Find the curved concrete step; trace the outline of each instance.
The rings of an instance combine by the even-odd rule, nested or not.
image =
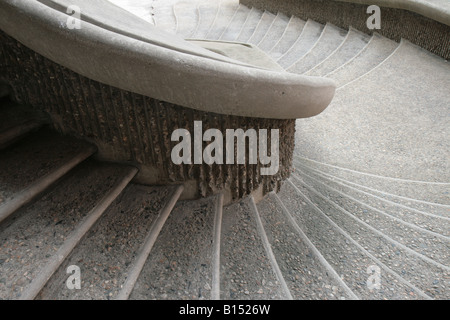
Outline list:
[[[327,180],[335,182],[341,186],[346,187],[350,190],[354,191],[361,196],[369,197],[375,201],[380,201],[384,203],[384,206],[396,206],[398,210],[407,210],[409,215],[415,216],[418,215],[422,217],[431,217],[446,220],[450,219],[449,205],[434,203],[430,202],[397,195],[383,189],[377,186],[378,189],[359,183],[351,181],[345,178],[339,177],[335,175],[327,173],[322,170],[308,166],[303,162],[295,161],[296,168],[320,177]],[[390,190],[397,191],[393,189],[392,183],[388,183]],[[422,187],[418,189],[424,189]]]
[[[273,14],[267,11],[264,11],[264,12],[254,31],[253,35],[245,42],[255,45],[259,44],[267,33],[276,19],[276,15]]]
[[[185,1],[179,2],[174,5],[174,14],[176,18],[178,27],[176,32],[185,38],[190,38],[193,33],[196,29],[199,22],[198,13],[195,6],[192,6],[192,3]]]
[[[81,162],[97,151],[95,147],[83,141],[54,135],[52,131],[44,128],[32,136],[25,138],[18,144],[3,151],[0,155],[0,167],[7,169],[1,171],[0,194],[0,222],[12,214],[19,208],[24,205]]]
[[[275,256],[288,287],[294,299],[357,299],[356,295],[351,291],[329,265],[320,253],[296,223],[282,204],[278,202],[276,194],[272,194],[257,205],[261,217],[262,223]]]
[[[278,41],[274,43],[273,48],[267,53],[275,60],[277,60],[283,56],[294,44],[298,38],[301,34],[306,23],[306,22],[294,16],[293,15],[290,19],[288,24],[286,28]]]
[[[348,168],[333,165],[302,157],[297,157],[295,161],[295,165],[301,168],[318,173],[362,190],[383,198],[408,207],[445,217],[450,217],[450,206],[447,195],[449,183],[445,183],[430,181],[404,179],[366,172],[359,171]]]
[[[147,260],[132,292],[129,299],[133,300],[174,299],[200,300],[213,298],[212,288],[214,287],[212,276],[214,272],[214,243],[210,240],[214,239],[214,229],[216,202],[216,196],[196,201],[181,201],[177,203],[162,230]]]
[[[231,22],[239,7],[237,4],[233,5],[224,5],[222,2],[216,14],[214,21],[204,39],[218,40]]]
[[[138,256],[145,239],[152,229],[165,206],[172,199],[174,187],[150,187],[130,184],[122,193],[109,207],[95,226],[89,231],[81,242],[74,249],[58,270],[45,286],[40,294],[38,299],[59,299],[80,300],[85,299],[106,300],[115,299],[119,294]],[[82,290],[72,290],[67,287],[65,281],[68,277],[66,270],[71,264],[79,267],[81,271],[81,284]]]
[[[267,252],[262,237],[261,230],[258,226],[257,221],[257,210],[253,205],[251,199],[247,199],[241,202],[225,207],[223,214],[221,244],[221,272],[220,279],[221,299],[230,299],[234,300],[245,299],[288,299],[292,297],[283,278],[278,278],[273,266],[276,262]]]
[[[154,25],[159,28],[165,31],[173,34],[177,33],[178,27],[178,22],[177,17],[175,13],[175,5],[158,5],[159,1],[157,1],[152,3],[152,13],[154,21]]]
[[[102,213],[105,207],[123,187],[123,182],[127,183],[135,174],[137,170],[116,165],[102,164],[91,161],[87,161],[75,169],[60,181],[57,186],[48,190],[38,199],[29,205],[21,209],[12,217],[4,222],[0,227],[0,237],[2,241],[0,248],[0,253],[2,281],[0,285],[0,298],[5,299],[33,299],[59,265],[79,240]]]
[[[289,67],[299,59],[305,55],[315,44],[318,40],[323,31],[324,27],[323,25],[314,21],[309,19],[305,24],[300,35],[290,49],[281,57],[277,61],[282,67],[287,68]]]
[[[338,88],[364,75],[380,64],[392,54],[399,45],[399,44],[391,40],[381,36],[375,33],[372,37],[367,46],[355,57],[340,67],[336,69],[326,76],[336,81]]]
[[[301,58],[292,64],[287,70],[289,72],[301,74],[306,72],[314,67],[325,59],[332,53],[341,45],[345,38],[347,33],[345,30],[341,29],[330,24],[326,24],[322,33],[320,37],[314,46]]]
[[[319,64],[304,74],[314,76],[324,76],[330,73],[349,61],[358,54],[360,53],[370,40],[370,36],[366,34],[360,32],[353,28],[350,28],[345,39],[339,48]]]
[[[263,12],[259,10],[252,8],[248,14],[239,34],[237,38],[236,37],[236,41],[241,42],[247,42],[250,37],[252,36],[256,29],[258,24],[261,19]]]
[[[444,288],[448,287],[448,275],[450,268],[406,246],[390,237],[380,230],[384,226],[372,225],[357,217],[323,195],[298,177],[292,179],[293,186],[297,189],[297,193],[302,194],[317,208],[316,211],[322,215],[327,216],[356,242],[386,266],[411,288],[423,297],[423,293],[432,298],[439,299],[443,299],[450,294]],[[397,298],[400,299],[408,299],[407,295]],[[391,294],[396,294],[396,290],[394,289]],[[384,286],[385,289],[389,287]]]
[[[211,5],[212,4],[205,4],[201,3],[197,5],[198,16],[199,22],[195,30],[191,36],[191,38],[196,39],[205,39],[213,24],[218,13],[220,9],[220,4],[215,3]]]
[[[273,48],[284,34],[289,23],[291,18],[279,12],[276,16],[272,24],[269,29],[261,40],[257,45],[263,51],[267,53]]]
[[[240,34],[249,15],[251,11],[252,10],[247,7],[240,4],[237,10],[234,14],[230,22],[220,37],[220,40],[227,41],[235,41],[238,37]]]
[[[443,265],[450,266],[450,262],[448,254],[450,247],[450,239],[444,230],[450,228],[450,220],[431,217],[426,218],[419,216],[412,217],[398,208],[389,210],[389,207],[385,205],[377,208],[377,204],[370,202],[363,202],[345,188],[341,188],[334,183],[327,180],[324,181],[302,171],[301,175],[303,181],[339,206],[343,209],[348,211],[356,218],[376,228],[389,238]],[[441,223],[443,228],[437,226]]]

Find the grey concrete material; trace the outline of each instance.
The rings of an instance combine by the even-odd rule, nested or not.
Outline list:
[[[112,203],[134,177],[138,169],[130,166],[127,171],[115,185],[110,190],[108,194],[104,195],[90,211],[85,218],[80,221],[75,230],[71,233],[49,261],[39,272],[35,278],[31,282],[24,290],[24,292],[20,298],[22,300],[28,300],[35,299],[36,297],[55,272],[84,236],[92,227],[111,203]]]
[[[275,60],[277,60],[285,54],[292,46],[296,41],[301,34],[306,22],[294,16],[291,16],[288,25],[279,40],[279,41],[274,44],[273,48],[269,51],[269,55]]]
[[[281,13],[277,13],[277,14],[270,28],[267,32],[263,39],[258,43],[258,47],[262,50],[266,52],[270,52],[270,51],[277,43],[280,40],[287,28],[291,18]]]
[[[366,47],[356,56],[345,64],[326,75],[328,77],[336,81],[339,88],[358,78],[375,68],[391,55],[400,44],[376,34],[374,34]]]
[[[449,211],[450,205],[431,201],[434,199],[440,199],[445,200],[448,188],[448,183],[438,183],[430,181],[426,181],[408,180],[363,172],[353,170],[315,161],[310,159],[297,157],[294,163],[309,170],[313,170],[324,175],[327,175],[351,185],[358,187],[359,190],[363,190],[413,209],[444,217],[450,217]]]
[[[448,89],[450,82],[448,64],[441,59],[407,42],[402,45],[393,55],[374,71],[339,91],[328,113],[314,119],[314,123],[307,121],[301,123],[301,127],[297,127],[297,148],[302,151],[302,156],[313,160],[370,174],[367,179],[373,180],[374,187],[381,190],[425,201],[448,204],[449,159],[448,152],[449,148],[446,136],[448,129]],[[341,116],[351,110],[353,114],[344,120]],[[382,176],[393,178],[387,180]]]
[[[155,222],[152,226],[143,243],[137,255],[137,258],[132,263],[132,265],[128,274],[126,280],[116,298],[118,300],[125,300],[129,298],[136,284],[151,251],[158,237],[161,230],[183,191],[184,187],[183,185],[177,185],[173,191],[170,198],[162,209]]]
[[[225,198],[224,192],[217,194],[215,201],[214,216],[214,220],[212,248],[212,265],[211,288],[211,294],[210,299],[216,300],[220,300],[220,266],[221,238],[222,223],[223,213],[223,209]]]
[[[402,280],[399,274],[392,272],[382,261],[371,254],[352,237],[337,224],[318,207],[319,203],[309,196],[307,189],[286,183],[278,195],[288,211],[301,229],[345,283],[359,299],[421,299],[425,296],[412,285]],[[366,283],[368,277],[367,268],[373,265],[378,266],[382,271],[380,275],[382,286],[381,290],[370,290]]]
[[[450,247],[450,238],[446,235],[442,234],[438,228],[433,228],[434,223],[428,222],[429,226],[425,228],[419,224],[424,220],[420,218],[413,219],[402,216],[400,210],[386,206],[382,206],[382,208],[377,208],[375,204],[370,201],[366,202],[362,201],[346,190],[338,189],[335,183],[314,177],[309,174],[302,172],[302,177],[305,182],[340,207],[349,212],[355,217],[371,226],[375,227],[386,236],[398,242],[422,255],[427,257],[443,265],[450,265],[450,258],[448,254]],[[443,229],[449,229],[450,222],[441,219],[440,223],[443,224]]]
[[[311,76],[324,76],[329,73],[330,73],[341,66],[346,63],[354,57],[361,52],[368,43],[370,39],[370,36],[359,31],[353,28],[350,28],[346,37],[340,47],[322,62],[309,71],[304,74]]]
[[[245,299],[286,299],[280,283],[278,281],[273,271],[258,233],[255,219],[251,211],[248,199],[225,207],[223,214],[221,248],[221,298],[234,300]]]
[[[153,10],[153,14],[154,24],[157,28],[165,31],[172,34],[176,34],[178,29],[178,22],[176,14],[175,16],[174,6],[166,6],[162,7],[155,7]]]
[[[250,200],[250,209],[252,212],[256,222],[256,226],[258,233],[260,237],[272,269],[275,275],[277,280],[280,284],[285,299],[289,300],[293,300],[293,298],[289,288],[288,287],[284,278],[284,276],[279,266],[276,258],[274,254],[262,221],[254,198],[251,195]]]
[[[218,40],[231,22],[237,11],[239,7],[239,4],[231,5],[225,5],[222,1],[214,21],[210,29],[204,39]]]
[[[235,200],[259,188],[264,192],[278,189],[282,180],[288,176],[292,167],[292,156],[294,141],[295,120],[278,120],[227,116],[196,111],[121,90],[87,79],[59,66],[19,45],[14,41],[4,40],[12,49],[4,57],[10,60],[6,64],[14,77],[10,78],[15,89],[14,99],[50,113],[54,121],[54,128],[62,134],[81,136],[99,147],[96,158],[104,161],[129,162],[139,165],[140,171],[135,181],[147,184],[161,184],[188,183],[190,189],[188,193],[194,197],[210,195],[224,189]],[[274,175],[261,175],[260,164],[247,164],[234,171],[235,166],[215,164],[211,165],[177,164],[166,160],[171,158],[171,150],[178,142],[171,141],[171,133],[182,127],[192,133],[194,129],[194,121],[201,119],[204,132],[212,127],[223,132],[231,128],[250,129],[277,129],[283,138],[279,144],[279,171]],[[30,75],[21,65],[14,64],[18,57],[30,68],[39,71]],[[62,86],[59,79],[69,79],[71,86]],[[78,112],[71,112],[70,105],[75,105]],[[61,92],[62,95],[53,96],[51,92]]]
[[[72,139],[61,137],[53,137],[52,133],[45,129],[43,129],[31,137],[26,138],[18,144],[4,151],[0,155],[0,167],[8,169],[1,172],[0,199],[0,222],[12,214],[19,208],[27,203],[77,165],[97,151],[95,147],[80,140]]]
[[[346,30],[351,26],[366,33],[371,34],[375,31],[390,39],[398,42],[403,38],[408,40],[446,59],[450,59],[450,46],[447,45],[450,41],[450,26],[431,19],[407,10],[386,7],[382,7],[382,28],[378,30],[371,30],[367,28],[366,22],[368,15],[366,12],[368,5],[349,2],[333,1],[301,0],[242,0],[241,3],[258,8],[261,10],[268,10],[275,13],[280,11],[292,15],[296,16],[304,20],[311,19],[321,23],[331,23]]]
[[[215,197],[210,197],[195,201],[184,201],[178,202],[160,234],[136,284],[130,296],[130,300],[174,299],[178,300],[182,299],[197,300],[211,299],[214,248],[213,240]]]
[[[347,33],[345,30],[341,29],[330,24],[326,24],[322,33],[320,37],[314,46],[301,58],[293,64],[287,69],[289,73],[290,72],[301,74],[313,68],[325,59],[337,49],[341,45],[345,38]]]
[[[197,39],[204,39],[209,31],[214,22],[217,15],[220,9],[220,3],[214,3],[213,5],[200,3],[197,6],[199,21],[196,29],[192,35],[192,38]]]
[[[3,280],[0,285],[0,296],[4,299],[17,299],[29,294],[28,287],[34,280],[42,274],[43,270],[47,271],[58,250],[76,229],[79,224],[89,213],[102,197],[108,193],[126,172],[127,168],[108,164],[100,164],[90,160],[81,165],[61,180],[57,186],[48,190],[37,200],[31,204],[19,210],[14,216],[4,222],[0,227],[0,236],[2,243],[0,250],[0,255],[3,262],[0,267]]]
[[[224,31],[220,38],[220,40],[229,41],[235,41],[239,35],[244,25],[251,10],[245,6],[241,5],[240,4],[238,9],[234,15],[230,23]]]
[[[294,299],[310,300],[311,299],[346,299],[351,298],[342,289],[339,283],[328,274],[311,249],[299,235],[285,215],[277,202],[270,196],[258,203],[258,208],[264,228],[277,261],[291,293]]]
[[[338,185],[343,186],[355,192],[359,195],[367,198],[368,197],[373,201],[383,203],[387,206],[391,206],[395,207],[402,212],[404,211],[408,212],[408,216],[418,216],[424,219],[433,219],[439,221],[449,221],[450,217],[449,206],[432,203],[410,198],[395,195],[391,193],[368,187],[359,183],[355,183],[345,179],[340,178],[335,175],[331,175],[322,171],[304,165],[304,163],[294,160],[295,166],[301,170],[317,175],[323,178],[337,183]],[[427,228],[427,223],[422,225]]]
[[[308,20],[305,25],[303,29],[301,34],[296,41],[288,51],[281,57],[277,61],[282,67],[287,68],[291,66],[295,62],[306,54],[314,45],[318,40],[325,26],[312,20]]]
[[[242,61],[264,69],[271,70],[279,72],[284,72],[285,70],[273,60],[264,51],[260,50],[257,46],[250,44],[218,41],[200,40],[187,40],[190,42],[207,49],[234,59]]]
[[[140,19],[119,7],[112,4],[106,0],[40,0],[32,6],[30,3],[31,10],[35,10],[34,16],[38,19],[45,19],[44,23],[50,23],[57,19],[58,27],[64,26],[67,21],[66,9],[71,5],[77,5],[80,9],[82,13],[81,20],[85,22],[112,32],[155,45],[170,49],[192,54],[196,52],[201,54],[201,49],[191,46],[179,37],[160,29],[156,29],[155,26]],[[202,53],[211,57],[211,53],[205,52]],[[65,17],[60,17],[58,13],[63,13]],[[53,19],[50,19],[47,15],[53,15]],[[167,8],[171,11],[171,6]],[[80,26],[81,30],[85,26]]]
[[[253,34],[263,14],[263,11],[258,10],[252,7],[246,19],[238,37],[237,36],[236,41],[243,42],[247,42],[248,40]]]
[[[133,263],[136,259],[140,248],[151,227],[157,219],[160,212],[171,196],[172,187],[152,187],[130,184],[116,200],[109,207],[98,222],[86,235],[50,280],[37,298],[45,300],[82,300],[86,299],[105,300],[113,299],[118,295],[128,276]],[[66,268],[71,265],[75,265],[81,268],[81,290],[69,290],[65,284],[67,277]]]
[[[338,0],[340,1],[365,4],[368,5],[377,5],[383,7],[396,8],[408,10],[448,25],[450,25],[450,5],[448,1],[444,0],[374,0],[376,1],[368,0]]]
[[[356,218],[351,213],[337,205],[300,179],[294,178],[292,181],[296,187],[300,189],[320,211],[316,210],[322,215],[326,215],[334,224],[338,226],[371,255],[382,263],[387,268],[399,276],[410,285],[415,287],[428,296],[434,299],[443,299],[449,296],[448,287],[448,276],[450,268],[439,263],[419,253],[388,237],[374,226],[368,224],[364,221]]]
[[[275,21],[276,15],[273,14],[267,11],[265,11],[261,17],[253,34],[252,35],[246,42],[254,45],[258,45],[262,40],[269,30]]]
[[[194,6],[189,2],[179,2],[174,5],[174,13],[176,17],[178,25],[177,32],[179,34],[184,38],[190,37],[196,29],[199,22],[198,12]]]
[[[386,8],[395,8],[407,10],[424,16],[443,23],[450,26],[450,6],[447,0],[331,0],[335,2],[346,2],[355,4],[376,5]],[[265,4],[275,2],[272,0],[267,0],[245,1],[245,0],[241,2],[252,4],[255,2],[259,4]],[[298,1],[292,0],[286,1],[294,5]],[[286,6],[283,2],[282,6]]]
[[[1,24],[2,29],[50,59],[94,80],[107,84],[112,84],[126,90],[200,110],[247,116],[278,118],[288,117],[293,118],[311,116],[321,112],[329,103],[334,93],[334,82],[325,79],[301,77],[292,74],[271,72],[254,68],[245,67],[238,62],[235,66],[215,60],[202,58],[198,56],[184,54],[178,51],[170,50],[115,33],[83,21],[81,23],[82,28],[70,31],[57,27],[61,19],[66,21],[66,15],[37,3],[19,3],[23,10],[19,11],[9,2],[2,2],[4,17]],[[44,33],[54,33],[54,36],[41,39],[38,35]],[[16,25],[21,18],[29,22]],[[83,46],[78,46],[80,37],[84,39]],[[255,96],[253,87],[258,87],[259,94]],[[283,107],[275,110],[271,107],[275,104]],[[184,90],[172,90],[175,86]],[[153,67],[148,69],[150,61]],[[214,99],[210,98],[214,91]],[[158,83],[152,80],[158,78]],[[228,58],[221,56],[221,60]],[[215,54],[209,51],[209,55]],[[102,64],[98,64],[99,58]]]

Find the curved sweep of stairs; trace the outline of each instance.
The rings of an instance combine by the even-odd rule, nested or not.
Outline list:
[[[335,98],[327,110],[314,118],[298,120],[293,174],[278,193],[272,192],[259,202],[250,197],[224,207],[222,194],[194,201],[179,201],[182,187],[141,186],[129,182],[137,169],[119,164],[100,163],[89,158],[96,149],[83,142],[49,133],[45,126],[19,140],[10,134],[4,139],[17,141],[0,152],[1,180],[0,209],[0,298],[5,299],[411,299],[450,299],[450,146],[448,141],[450,68],[446,61],[404,40],[398,43],[376,34],[369,36],[355,29],[343,30],[335,26],[245,7],[234,1],[150,1],[143,7],[133,0],[110,0],[167,32],[176,33],[187,39],[243,42],[257,46],[288,72],[332,78],[338,86]],[[81,289],[69,290],[66,285],[68,267],[73,265],[81,268]],[[4,122],[0,138],[23,123]],[[378,274],[380,287],[372,287],[371,279]],[[36,121],[33,131],[46,122]],[[0,110],[6,113],[10,106],[6,104]]]

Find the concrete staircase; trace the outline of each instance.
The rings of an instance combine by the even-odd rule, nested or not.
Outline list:
[[[287,72],[333,78],[339,87],[332,103],[321,115],[297,121],[295,171],[278,194],[272,192],[259,202],[250,197],[224,207],[222,194],[194,201],[179,201],[182,186],[143,186],[130,182],[138,169],[121,164],[101,163],[92,159],[96,147],[72,138],[59,136],[45,127],[45,121],[34,115],[31,122],[4,121],[15,107],[5,102],[1,108],[0,146],[8,146],[0,152],[0,299],[11,299],[450,299],[450,147],[448,141],[450,69],[446,61],[406,41],[397,43],[376,34],[369,36],[355,29],[343,30],[332,25],[249,8],[232,1],[153,1],[141,7],[133,1],[111,1],[160,27],[189,39],[251,43],[263,51]],[[75,265],[81,269],[81,289],[67,289],[68,267]]]

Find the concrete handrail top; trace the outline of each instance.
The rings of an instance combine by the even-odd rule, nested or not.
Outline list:
[[[373,5],[377,5],[381,7],[386,7],[407,10],[424,16],[431,19],[450,26],[450,1],[446,0],[331,0],[334,1],[347,2],[360,4]]]
[[[142,22],[144,29],[152,25],[136,17],[133,23],[114,28],[120,17],[115,14],[131,14],[105,0],[73,0],[69,1],[61,0],[2,0],[0,4],[0,28],[6,33],[41,55],[88,78],[129,91],[197,110],[222,114],[263,118],[284,119],[302,118],[317,115],[329,105],[335,93],[335,84],[331,79],[298,75],[259,68],[226,57],[154,28],[150,34],[138,34],[135,38],[134,33]],[[81,10],[80,28],[68,29],[65,24],[70,16],[57,7],[66,4],[79,6]],[[115,12],[111,18],[104,13],[111,9]],[[101,5],[101,9],[97,13],[94,5]],[[98,17],[103,13],[103,18]]]

